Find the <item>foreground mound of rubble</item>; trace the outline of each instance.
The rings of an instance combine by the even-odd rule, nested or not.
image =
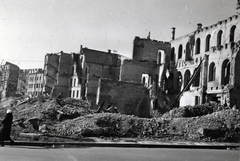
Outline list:
[[[207,105],[196,107],[183,107],[174,109],[164,114],[160,117],[148,118],[141,118],[133,116],[116,113],[96,113],[96,111],[90,109],[90,104],[86,101],[81,100],[65,99],[59,104],[56,100],[46,99],[45,101],[29,100],[23,103],[19,103],[13,106],[14,121],[12,131],[13,138],[16,140],[22,140],[26,139],[31,140],[37,140],[58,141],[81,140],[82,137],[96,137],[127,138],[150,139],[167,140],[182,141],[186,140],[199,141],[237,142],[240,142],[240,111],[231,109],[216,111],[214,112],[213,107]],[[7,107],[0,109],[0,116],[4,116],[5,109],[10,107]],[[52,137],[56,140],[51,140]],[[36,135],[29,135],[34,133]],[[61,138],[60,140],[55,138]]]

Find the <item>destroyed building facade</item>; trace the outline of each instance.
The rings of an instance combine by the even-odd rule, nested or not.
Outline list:
[[[19,71],[19,67],[17,65],[7,62],[5,64],[0,66],[0,91],[1,99],[4,98],[8,97],[13,96],[16,94],[17,90],[18,79]]]
[[[178,38],[171,41],[170,74],[171,78],[168,78],[168,82],[174,82],[172,87],[180,93],[177,98],[180,106],[191,105],[195,105],[213,102],[219,103],[226,106],[231,107],[235,106],[240,107],[240,86],[239,79],[240,81],[239,68],[240,59],[239,52],[239,45],[240,43],[239,38],[240,30],[239,23],[240,19],[238,14],[207,27],[202,27],[202,24],[198,24],[197,29],[193,32]]]
[[[172,28],[172,39],[169,43],[150,39],[150,34],[145,38],[135,37],[133,43],[133,58],[131,59],[118,54],[111,53],[111,51],[105,52],[81,47],[79,53],[66,53],[62,52],[53,54],[47,54],[45,57],[43,79],[43,91],[54,97],[61,93],[66,97],[78,99],[86,99],[90,101],[92,105],[111,104],[118,107],[118,112],[145,117],[152,117],[154,110],[167,111],[175,107],[190,105],[196,105],[215,102],[230,107],[235,106],[240,109],[240,75],[238,74],[239,68],[239,46],[240,42],[239,39],[240,29],[239,24],[240,18],[238,14],[210,26],[204,27],[199,23],[195,31],[175,39],[176,28]],[[237,11],[240,7],[240,3],[238,2]]]

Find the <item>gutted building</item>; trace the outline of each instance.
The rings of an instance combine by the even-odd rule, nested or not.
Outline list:
[[[19,71],[19,67],[17,65],[7,62],[6,61],[5,65],[1,65],[0,68],[0,89],[1,99],[4,98],[8,97],[13,96],[16,94],[17,90],[18,79]]]
[[[240,75],[238,71],[240,70],[240,62],[239,47],[240,41],[239,37],[240,33],[240,27],[239,23],[240,19],[239,15],[235,15],[218,22],[210,26],[204,27],[200,24],[198,24],[196,30],[188,34],[171,41],[170,66],[170,77],[167,78],[168,82],[173,82],[173,89],[179,92],[175,102],[176,103],[181,106],[202,104],[208,102],[216,102],[231,107],[235,105],[239,108],[240,106]]]
[[[74,63],[73,54],[65,53],[61,51],[60,53],[50,54],[46,54],[44,64],[44,80],[43,91],[49,94],[53,97],[57,96],[59,93],[63,93],[64,96],[67,97],[69,96],[69,91],[70,79],[72,76],[72,67]]]
[[[99,51],[91,49],[85,48],[81,48],[80,54],[81,68],[81,79],[80,79],[82,90],[81,89],[81,94],[82,98],[86,98],[94,104],[96,104],[96,99],[98,86],[98,82],[100,78],[104,78],[109,79],[116,81],[118,81],[120,76],[122,61],[127,58],[125,57],[117,54],[111,53],[111,49],[107,52]]]

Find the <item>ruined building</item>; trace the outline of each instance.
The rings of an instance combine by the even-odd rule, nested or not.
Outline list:
[[[240,75],[238,74],[240,61],[239,48],[240,41],[239,37],[240,33],[240,25],[239,23],[240,19],[239,15],[235,15],[210,26],[202,27],[202,24],[198,24],[196,30],[193,32],[176,39],[173,38],[170,42],[171,43],[170,64],[169,69],[170,73],[167,80],[170,85],[168,86],[169,90],[173,90],[179,93],[176,99],[180,106],[201,104],[209,102],[216,102],[231,107],[235,105],[239,108],[240,106]],[[239,9],[239,2],[237,7]],[[173,35],[175,30],[174,28]]]
[[[43,69],[39,68],[36,68],[32,69],[20,69],[19,71],[18,84],[17,88],[17,92],[22,95],[37,96],[38,94],[43,92]]]
[[[7,62],[6,61],[5,65],[1,65],[0,68],[0,91],[1,99],[4,98],[8,97],[13,96],[16,94],[18,81],[19,67],[17,65]]]
[[[41,69],[31,69],[33,70],[29,70],[27,88],[27,95],[34,97],[34,96],[38,96],[38,95],[43,93],[43,70]]]
[[[111,104],[118,107],[119,112],[144,117],[151,117],[155,109],[163,112],[175,107],[190,105],[197,105],[212,102],[214,102],[231,107],[233,106],[240,107],[240,76],[237,72],[239,67],[239,43],[240,27],[239,23],[240,19],[239,15],[234,15],[225,20],[216,23],[210,26],[204,27],[199,23],[195,31],[175,39],[176,28],[173,28],[172,35],[172,39],[169,43],[150,39],[150,35],[146,38],[135,37],[133,44],[133,60],[120,55],[111,53],[112,51],[104,52],[81,47],[79,54],[69,54],[61,52],[56,54],[47,54],[45,58],[44,71],[44,90],[55,97],[60,91],[67,97],[79,99],[86,99],[90,101],[92,105],[99,105],[105,102],[105,106]],[[236,9],[240,9],[240,1]]]
[[[47,93],[53,97],[55,97],[60,93],[64,93],[62,94],[66,97],[69,97],[69,89],[70,79],[72,76],[72,68],[74,61],[74,54],[71,54],[65,53],[61,51],[60,53],[51,54],[47,54],[45,55],[44,68],[43,80],[44,82],[43,89],[44,93]]]
[[[170,43],[153,40],[151,40],[149,35],[147,39],[135,37],[133,44],[133,59],[123,59],[120,69],[120,75],[118,81],[104,79],[100,79],[99,82],[97,100],[97,104],[101,103],[103,100],[112,103],[120,109],[118,110],[122,113],[134,115],[142,117],[149,117],[153,115],[153,104],[157,104],[156,102],[160,102],[164,99],[158,97],[157,93],[161,91],[162,84],[164,84],[163,76],[165,71],[168,64],[165,60],[169,60],[167,54],[171,51]]]

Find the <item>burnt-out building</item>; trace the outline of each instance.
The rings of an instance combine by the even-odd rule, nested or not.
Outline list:
[[[55,97],[59,94],[62,93],[64,97],[69,97],[69,93],[70,79],[72,76],[72,67],[74,63],[74,59],[73,56],[75,54],[65,53],[61,51],[62,52],[56,53],[46,54],[45,57],[44,65],[43,84],[43,90],[46,94],[47,93],[53,97]]]
[[[111,50],[108,50],[108,52],[100,51],[81,47],[80,55],[81,65],[81,77],[79,81],[80,82],[82,87],[81,94],[82,98],[85,98],[92,102],[92,104],[97,104],[96,99],[99,79],[103,78],[108,79],[115,81],[118,81],[121,73],[121,68],[123,60],[128,58],[118,54],[111,53]]]
[[[203,103],[214,102],[231,107],[235,105],[239,108],[240,106],[240,73],[239,75],[240,60],[239,49],[240,41],[239,37],[240,33],[240,15],[237,14],[209,26],[203,27],[202,23],[197,24],[196,30],[190,33],[170,41],[171,45],[170,62],[170,74],[173,77],[166,79],[170,82],[173,82],[173,87],[178,93],[176,100],[179,106],[205,104]],[[237,8],[239,10],[239,0]]]

